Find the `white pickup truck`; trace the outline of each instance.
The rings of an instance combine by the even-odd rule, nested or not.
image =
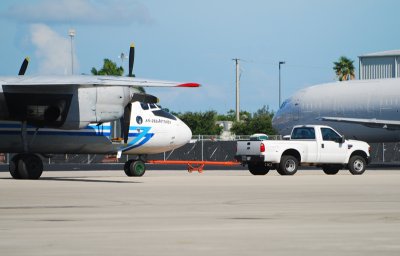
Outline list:
[[[302,126],[294,126],[289,140],[259,140],[257,136],[247,141],[238,141],[235,159],[248,166],[249,171],[254,175],[264,175],[268,173],[270,169],[276,169],[280,175],[292,175],[296,173],[299,165],[306,166],[320,166],[326,174],[331,175],[337,174],[340,169],[347,168],[354,175],[360,175],[364,173],[366,166],[370,161],[370,147],[366,142],[354,140],[347,140],[332,128],[327,126],[308,125]]]

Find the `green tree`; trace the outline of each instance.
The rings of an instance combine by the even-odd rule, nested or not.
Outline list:
[[[90,72],[94,75],[102,76],[122,76],[124,71],[123,67],[122,66],[118,67],[115,62],[112,61],[108,59],[104,59],[103,67],[99,70],[93,67]]]
[[[356,79],[355,78],[355,72],[354,61],[344,56],[341,56],[338,61],[333,63],[334,65],[333,69],[334,69],[335,72],[337,77],[338,77],[339,81],[350,80]]]
[[[220,121],[234,121],[236,117],[235,112],[235,111],[231,109],[231,110],[228,111],[227,114],[223,115],[225,114],[220,114],[217,116],[217,120]]]
[[[217,120],[220,121],[230,121],[234,122],[236,119],[236,112],[232,109],[228,111],[227,114],[220,114],[217,116]],[[246,120],[250,115],[251,117],[251,113],[246,111],[240,111],[240,119],[242,120]]]
[[[107,59],[104,59],[103,67],[99,70],[93,67],[90,72],[94,75],[101,76],[122,76],[124,72],[124,70],[122,66],[118,67],[116,63],[106,58]],[[144,88],[142,87],[137,87],[138,90],[142,93],[146,93]],[[135,75],[132,76],[135,77]]]
[[[180,113],[172,113],[175,115],[188,125],[192,131],[192,134],[197,135],[219,135],[222,131],[223,128],[216,124],[217,118],[217,113],[214,111],[208,111],[206,112],[186,112],[182,114]]]
[[[256,133],[264,133],[270,135],[276,134],[276,132],[272,126],[272,120],[274,113],[270,111],[267,106],[263,106],[262,108],[258,110],[252,115],[247,112],[247,118],[243,119],[239,122],[234,122],[231,131],[237,135],[248,135]],[[242,117],[242,112],[241,115]]]

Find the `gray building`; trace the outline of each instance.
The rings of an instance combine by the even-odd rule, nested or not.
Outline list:
[[[364,79],[376,79],[391,78],[400,77],[400,50],[393,50],[391,51],[386,51],[367,54],[359,56],[359,79],[363,80]]]

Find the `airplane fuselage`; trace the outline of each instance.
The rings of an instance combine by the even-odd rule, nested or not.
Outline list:
[[[301,90],[285,101],[273,119],[273,126],[283,135],[289,134],[294,125],[305,124],[319,124],[331,126],[343,134],[348,138],[363,140],[370,142],[392,142],[400,140],[400,126],[389,124],[394,123],[400,120],[400,79],[385,79],[381,80],[362,80],[343,82],[337,82],[309,87]],[[324,120],[324,117],[331,117],[331,121]],[[358,124],[357,120],[362,120]]]
[[[90,124],[86,128],[77,130],[65,130],[57,129],[28,127],[27,134],[28,148],[29,152],[59,154],[63,153],[88,154],[111,154],[119,152],[126,154],[151,154],[165,152],[181,146],[187,143],[191,138],[191,131],[181,120],[159,108],[154,104],[147,104],[135,102],[132,105],[132,109],[129,128],[129,133],[127,143],[124,143],[121,137],[121,126],[118,121],[99,124]],[[16,122],[2,121],[0,124],[0,152],[19,153],[24,153],[24,147],[21,137],[21,122]]]

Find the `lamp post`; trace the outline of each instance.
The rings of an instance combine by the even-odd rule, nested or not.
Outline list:
[[[279,104],[278,109],[280,108],[281,104],[281,65],[285,64],[285,61],[279,61]]]
[[[73,28],[69,29],[69,35],[71,39],[71,73],[73,76],[74,72],[74,68],[73,47],[73,39],[76,34],[76,33],[75,29],[71,29]]]
[[[240,59],[236,58],[232,60],[235,61],[236,69],[236,121],[239,122],[240,120],[240,72],[239,63]]]

